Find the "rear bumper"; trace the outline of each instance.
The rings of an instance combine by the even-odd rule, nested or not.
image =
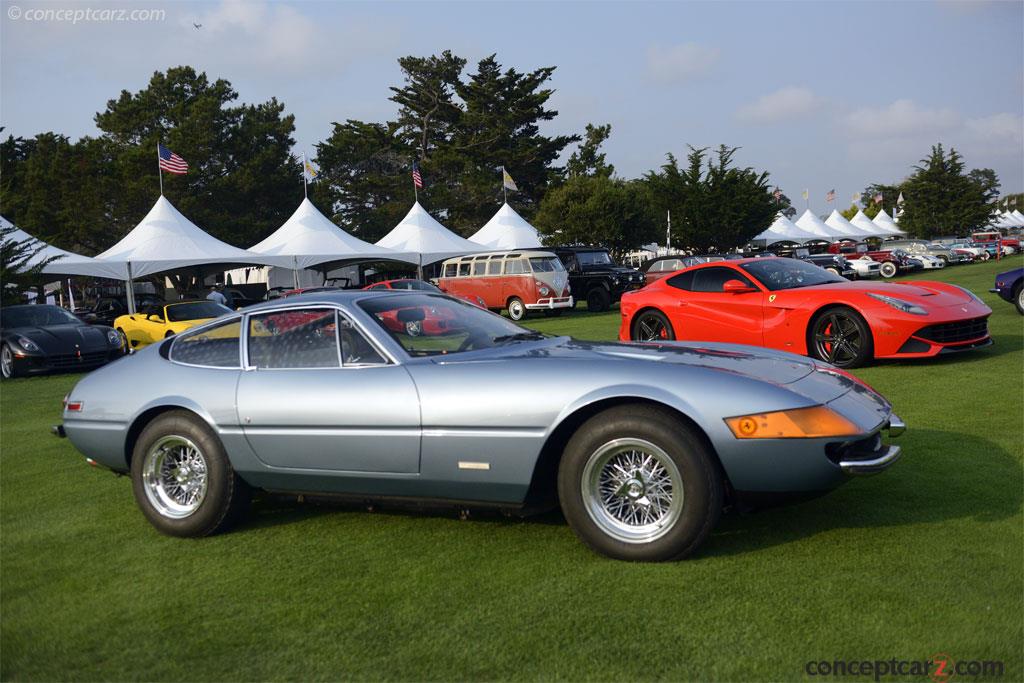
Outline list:
[[[574,301],[572,296],[555,298],[553,297],[540,299],[535,303],[524,305],[529,310],[549,310],[571,308],[574,306]]]

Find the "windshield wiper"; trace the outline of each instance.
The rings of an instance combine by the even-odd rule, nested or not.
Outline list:
[[[494,337],[492,341],[496,343],[523,341],[543,339],[547,336],[542,333],[533,331],[531,332],[524,332]]]

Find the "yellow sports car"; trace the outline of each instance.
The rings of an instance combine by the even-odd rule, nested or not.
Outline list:
[[[165,303],[147,306],[135,314],[123,315],[116,318],[113,327],[126,338],[126,348],[133,350],[138,350],[148,345],[181,332],[191,327],[230,312],[231,308],[212,301],[198,300]]]

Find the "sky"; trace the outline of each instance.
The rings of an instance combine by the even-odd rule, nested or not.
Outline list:
[[[184,63],[231,82],[243,102],[262,102],[275,95],[296,118],[296,154],[314,152],[314,145],[330,135],[332,122],[351,118],[381,122],[395,115],[387,87],[402,84],[397,58],[451,50],[473,63],[495,52],[502,65],[522,71],[554,65],[552,108],[560,114],[543,129],[548,134],[580,133],[588,122],[613,125],[605,150],[619,175],[631,179],[663,164],[668,151],[684,158],[688,146],[738,146],[737,162],[764,172],[801,208],[803,189],[809,189],[811,209],[826,212],[825,193],[835,188],[841,208],[869,183],[900,181],[937,141],[960,150],[969,168],[992,168],[998,173],[1004,194],[1024,191],[1024,2],[530,2],[135,2],[137,3],[3,1],[0,22],[0,122],[6,134],[26,137],[50,130],[74,137],[97,134],[93,116],[122,90],[142,90],[153,72]]]

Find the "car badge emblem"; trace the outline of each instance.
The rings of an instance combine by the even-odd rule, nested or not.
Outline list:
[[[967,311],[968,313],[968,308],[966,307],[962,307],[962,311],[966,313]]]
[[[769,296],[769,303],[771,303],[775,301],[777,295],[773,294]]]

